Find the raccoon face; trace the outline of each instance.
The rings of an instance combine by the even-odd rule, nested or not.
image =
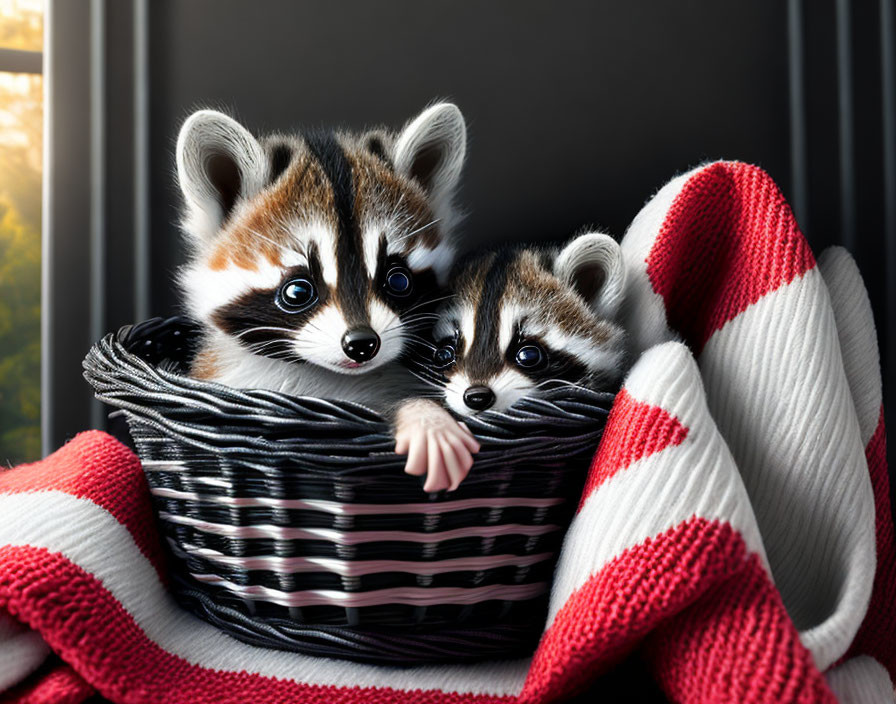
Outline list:
[[[506,250],[473,259],[461,267],[453,282],[454,300],[441,311],[433,332],[436,343],[431,365],[445,377],[444,397],[448,406],[458,414],[471,415],[487,409],[503,411],[523,396],[533,396],[553,384],[573,384],[596,388],[611,388],[621,375],[624,352],[624,331],[614,322],[624,291],[624,268],[619,245],[607,235],[589,234],[574,239],[560,252],[527,249]]]
[[[211,110],[193,114],[182,128],[177,147],[178,177],[187,204],[183,226],[192,247],[192,260],[179,274],[190,314],[213,329],[232,338],[248,352],[290,361],[311,363],[344,374],[360,374],[396,360],[425,319],[423,306],[435,296],[453,260],[451,232],[456,219],[452,203],[465,152],[465,126],[457,107],[442,103],[426,110],[395,137],[381,130],[358,135],[339,132],[270,137],[259,141],[234,120]]]

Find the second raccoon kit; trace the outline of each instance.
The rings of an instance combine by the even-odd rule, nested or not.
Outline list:
[[[625,268],[619,244],[606,234],[589,233],[574,238],[562,248],[510,247],[470,257],[460,263],[448,284],[454,295],[440,310],[433,331],[435,346],[431,365],[444,379],[437,392],[444,404],[460,416],[472,416],[486,410],[504,411],[524,396],[535,396],[553,385],[570,384],[596,389],[612,389],[618,384],[625,366],[625,334],[617,320],[625,289]],[[443,466],[447,476],[433,477],[434,484],[455,488],[465,477],[472,460],[461,444],[404,431],[404,424],[432,413],[434,427],[440,423],[436,403],[421,398],[398,414],[398,451],[409,452],[408,473],[436,475]]]

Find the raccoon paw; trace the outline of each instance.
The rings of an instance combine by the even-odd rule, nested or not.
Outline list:
[[[434,492],[446,489],[450,491],[457,489],[468,473],[473,463],[473,456],[481,447],[465,424],[458,422],[442,407],[430,401],[417,399],[403,404],[396,415],[395,453],[408,456],[404,472],[414,476],[426,476],[424,491]]]

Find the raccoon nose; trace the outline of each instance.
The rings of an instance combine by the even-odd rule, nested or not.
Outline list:
[[[473,410],[484,410],[492,406],[495,400],[495,396],[493,392],[490,388],[483,386],[470,387],[464,392],[463,399],[466,405]]]
[[[355,362],[364,362],[370,360],[377,354],[380,344],[380,339],[374,330],[368,327],[359,327],[345,333],[342,339],[342,347],[346,355]]]

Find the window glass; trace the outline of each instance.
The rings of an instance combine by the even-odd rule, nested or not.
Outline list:
[[[38,459],[40,452],[40,308],[42,109],[42,79],[41,75],[3,72],[0,62],[0,463],[7,465]],[[42,22],[41,3],[22,0],[0,0],[0,47],[40,51],[42,42]]]
[[[0,48],[36,51],[42,51],[43,39],[43,16],[41,0],[0,0]]]

